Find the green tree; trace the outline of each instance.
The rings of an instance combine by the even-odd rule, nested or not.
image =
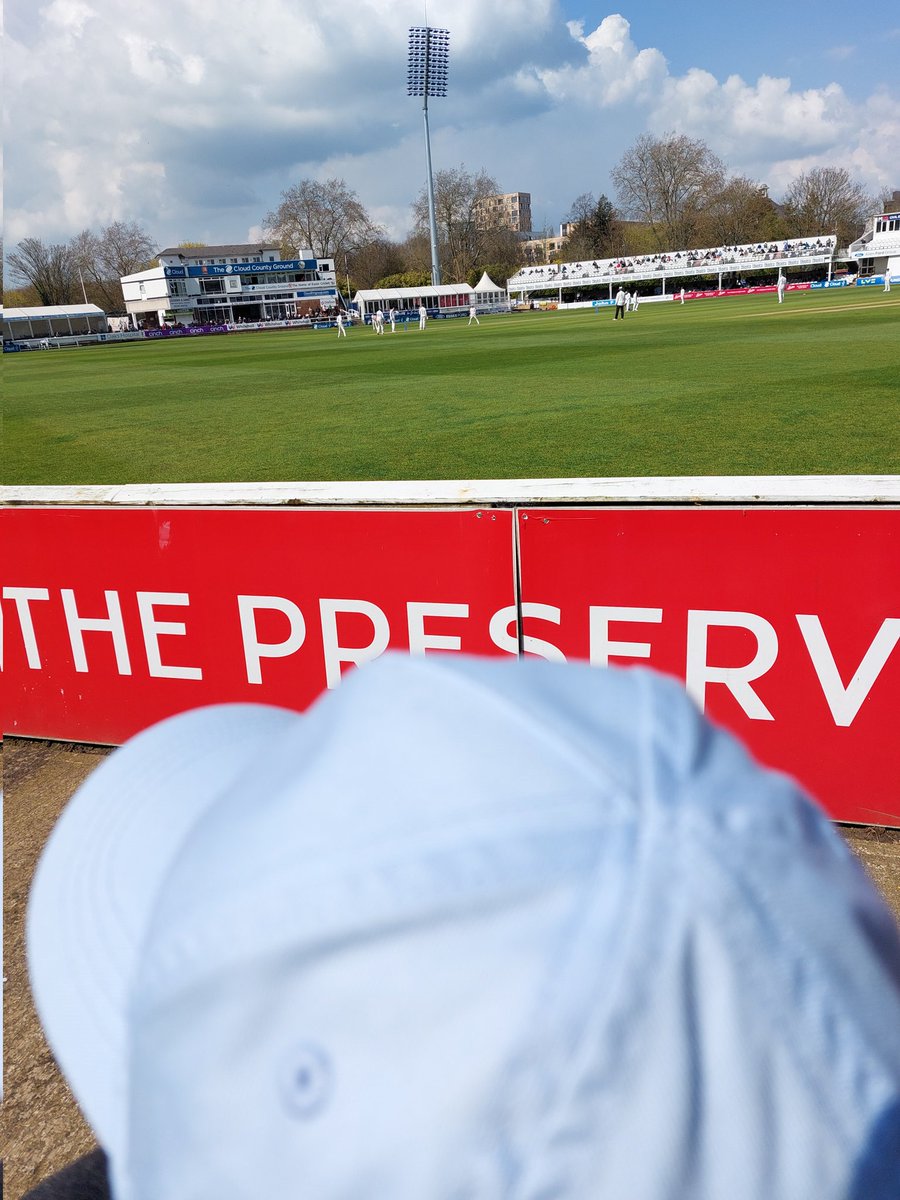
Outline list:
[[[403,272],[391,274],[377,281],[374,286],[378,288],[414,288],[430,286],[431,280],[430,270],[409,270]]]
[[[621,236],[620,223],[612,202],[603,194],[596,200],[592,193],[582,193],[573,203],[566,220],[573,226],[569,235],[564,254],[571,261],[608,257],[615,253]]]

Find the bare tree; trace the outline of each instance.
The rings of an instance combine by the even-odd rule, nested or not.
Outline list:
[[[41,305],[48,306],[71,303],[78,294],[78,272],[72,248],[64,243],[48,244],[37,238],[30,237],[24,239],[7,259],[15,277],[21,282],[31,285],[37,293]]]
[[[351,276],[354,288],[370,288],[375,286],[377,281],[387,276],[402,272],[407,265],[402,246],[379,235],[347,253],[345,261],[338,261],[338,268]]]
[[[84,230],[73,238],[70,244],[81,282],[104,311],[110,312],[123,307],[123,299],[120,279],[152,265],[156,247],[149,234],[136,223],[117,221],[102,228],[99,234],[89,229]]]
[[[767,187],[745,177],[736,176],[725,181],[720,189],[709,196],[706,206],[698,221],[698,234],[705,245],[729,245],[774,240],[785,236],[787,229],[778,207],[769,197]]]
[[[370,241],[380,233],[356,195],[342,179],[330,179],[324,182],[306,179],[284,191],[278,208],[266,216],[264,223],[266,235],[278,240],[287,256],[295,256],[307,248],[318,258],[338,258]]]
[[[646,133],[640,136],[611,172],[621,210],[627,216],[647,224],[653,233],[657,248],[688,248],[693,245],[700,216],[710,197],[722,188],[725,176],[725,166],[703,141],[670,132],[657,139]]]
[[[401,246],[404,265],[403,270],[407,272],[425,273],[430,283],[431,258],[430,247],[430,237],[428,231],[418,231],[409,234]]]
[[[463,166],[439,171],[434,176],[436,224],[440,243],[440,254],[446,275],[456,282],[462,282],[478,264],[493,256],[489,252],[491,236],[498,226],[492,226],[483,209],[479,211],[479,201],[500,192],[496,181],[483,170],[473,173]],[[429,224],[427,191],[424,185],[412,206],[416,233],[427,233]]]
[[[802,173],[788,187],[782,202],[789,231],[792,236],[836,234],[839,245],[846,246],[862,233],[867,219],[874,211],[878,204],[877,200],[868,194],[862,185],[854,181],[844,168],[830,167],[818,167]]]

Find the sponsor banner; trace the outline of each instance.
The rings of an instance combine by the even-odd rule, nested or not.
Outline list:
[[[229,326],[225,324],[198,324],[174,328],[162,327],[158,329],[149,329],[142,331],[144,337],[150,339],[225,333],[229,332]]]
[[[884,274],[874,275],[863,278],[857,278],[856,283],[856,287],[875,286],[884,286]]]
[[[116,743],[165,716],[203,704],[250,700],[303,710],[324,688],[338,686],[342,671],[392,648],[414,652],[459,651],[480,654],[516,653],[512,511],[457,510],[399,511],[9,508],[2,511],[4,550],[2,573],[4,731],[25,736]]]
[[[698,290],[685,289],[685,299],[701,299],[756,294],[771,294],[776,292],[778,285],[772,284],[770,285],[746,286],[737,288]],[[787,283],[785,291],[806,290],[817,285],[807,282]],[[680,299],[680,289],[665,298],[676,300]]]
[[[213,702],[257,701],[304,709],[324,688],[338,686],[342,672],[390,648],[414,652],[518,653],[517,601],[523,614],[523,650],[546,658],[650,666],[679,677],[713,719],[732,729],[761,761],[795,775],[839,820],[900,825],[900,743],[894,734],[900,696],[900,510],[883,508],[625,508],[384,510],[12,507],[0,511],[5,549],[1,571],[4,731],[25,736],[116,743],[170,713]],[[517,591],[514,543],[517,530],[520,581]]]
[[[679,677],[711,717],[734,731],[762,762],[792,774],[840,820],[900,825],[900,739],[895,735],[900,699],[900,514],[897,510],[724,509],[678,510],[528,509],[519,513],[524,650],[550,659],[575,658],[593,662],[648,665]]]
[[[809,286],[813,289],[834,288],[851,286],[852,280],[843,277],[842,279],[834,279],[827,281],[820,281],[812,282]]]
[[[313,325],[309,317],[303,318],[273,319],[262,321],[239,321],[231,323],[228,327],[230,332],[270,331],[275,329],[292,328],[299,328],[308,329]]]
[[[177,267],[171,266],[166,266],[164,269],[164,277],[169,278],[185,278],[187,274],[186,268],[182,266]]]
[[[304,271],[313,271],[317,269],[317,260],[287,260],[281,261],[232,264],[206,264],[186,267],[188,277],[197,278],[232,275],[250,275]]]

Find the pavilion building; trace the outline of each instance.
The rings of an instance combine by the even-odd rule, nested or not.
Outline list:
[[[302,258],[282,260],[279,246],[269,243],[173,247],[160,251],[157,266],[120,279],[127,312],[135,325],[200,325],[248,323],[292,319],[334,310],[340,305],[333,259],[317,259],[310,252]]]

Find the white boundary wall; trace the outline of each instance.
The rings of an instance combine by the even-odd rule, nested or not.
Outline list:
[[[568,478],[562,479],[328,482],[93,485],[0,487],[0,504],[8,505],[289,506],[376,506],[588,504],[777,504],[781,505],[852,504],[900,504],[900,475],[826,475],[818,476],[728,476],[633,478]]]

